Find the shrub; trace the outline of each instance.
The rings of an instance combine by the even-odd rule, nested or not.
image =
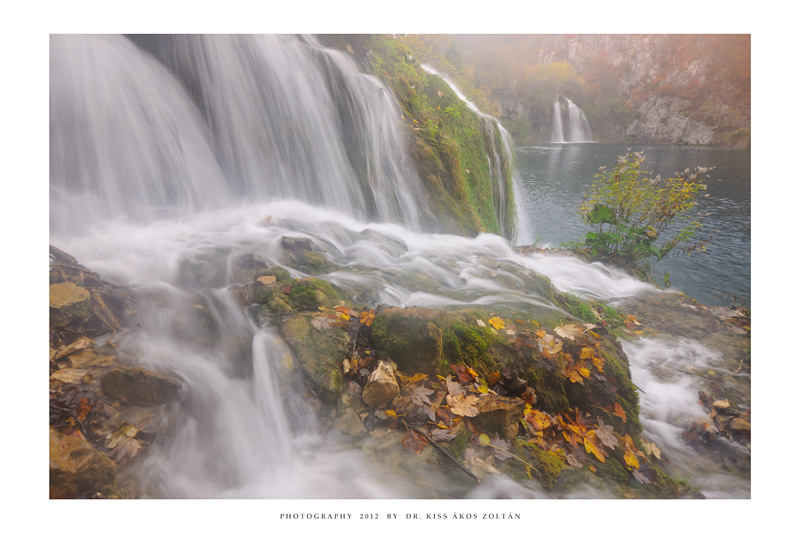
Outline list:
[[[711,169],[700,167],[675,173],[674,177],[664,180],[641,168],[645,156],[641,153],[629,153],[618,160],[618,165],[609,171],[601,167],[578,210],[582,219],[593,228],[577,246],[582,246],[592,259],[617,264],[645,278],[650,278],[656,263],[682,243],[686,244],[678,253],[704,250],[710,239],[698,240],[697,234],[702,225],[702,216],[693,209],[705,188],[700,176]]]

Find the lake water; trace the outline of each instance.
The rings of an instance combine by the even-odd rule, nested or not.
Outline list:
[[[701,232],[702,237],[719,230],[706,252],[696,252],[689,256],[668,256],[658,263],[656,269],[657,279],[662,280],[665,272],[669,273],[672,287],[706,305],[749,305],[751,269],[750,259],[751,237],[750,151],[704,147],[585,143],[572,144],[547,144],[517,148],[516,161],[522,184],[523,204],[526,208],[530,234],[536,237],[540,245],[549,244],[555,247],[563,242],[579,240],[589,230],[576,213],[586,189],[599,167],[613,168],[619,158],[630,150],[644,153],[646,169],[666,178],[689,167],[699,166],[714,167],[706,179],[708,198],[703,198],[697,209],[710,213]]]

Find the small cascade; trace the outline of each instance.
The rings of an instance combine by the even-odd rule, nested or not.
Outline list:
[[[581,143],[593,141],[591,130],[585,115],[580,108],[565,96],[559,95],[553,105],[553,125],[551,135],[551,143]]]
[[[521,203],[521,196],[518,192],[519,178],[514,167],[513,146],[511,136],[496,118],[480,111],[478,107],[463,94],[456,84],[429,65],[423,64],[421,68],[432,75],[438,76],[444,80],[460,100],[464,102],[468,108],[477,114],[482,120],[482,131],[488,151],[487,158],[493,186],[492,190],[495,212],[503,232],[503,236],[513,243],[520,244],[532,242],[532,236],[528,235],[530,226],[525,218],[525,211]],[[509,198],[513,198],[514,206],[513,213],[508,210]]]

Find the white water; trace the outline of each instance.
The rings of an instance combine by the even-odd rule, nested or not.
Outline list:
[[[269,264],[281,264],[281,236],[305,236],[336,265],[325,278],[344,289],[361,305],[430,306],[490,305],[497,309],[533,309],[564,316],[535,290],[534,273],[547,274],[558,288],[609,301],[657,289],[601,265],[548,256],[519,257],[504,238],[490,234],[469,238],[418,231],[421,212],[402,199],[415,196],[416,180],[393,173],[407,157],[380,126],[374,130],[360,121],[370,153],[380,153],[381,171],[359,174],[344,160],[352,154],[338,151],[346,141],[320,123],[332,119],[324,108],[311,124],[306,107],[330,97],[331,86],[321,74],[313,84],[303,86],[320,57],[340,66],[325,74],[351,72],[358,87],[377,86],[336,53],[286,37],[221,42],[219,64],[209,58],[209,70],[232,68],[234,44],[245,48],[251,58],[283,65],[287,54],[300,63],[281,71],[282,83],[309,91],[274,91],[291,101],[259,105],[230,89],[230,100],[189,94],[166,68],[120,37],[61,37],[51,40],[52,169],[51,174],[51,242],[109,280],[132,286],[138,306],[135,324],[118,337],[120,353],[138,364],[175,373],[184,383],[180,400],[168,417],[174,422],[151,449],[138,474],[146,495],[173,498],[393,498],[428,497],[431,489],[446,497],[545,497],[549,495],[534,483],[517,484],[504,478],[480,486],[410,469],[396,471],[382,467],[384,457],[366,441],[352,449],[347,438],[318,427],[285,345],[271,324],[257,324],[234,303],[228,291],[229,266],[241,254],[250,252]],[[219,281],[204,285],[189,274],[195,266],[221,260],[224,277]],[[692,468],[694,450],[671,446],[669,431],[662,434],[648,426],[651,438]],[[378,117],[394,104],[383,96],[365,102],[362,118]],[[656,369],[636,365],[634,380],[648,387]],[[199,304],[208,311],[212,326],[190,318]],[[684,349],[659,350],[665,362],[686,357]],[[327,191],[330,180],[356,195],[340,204],[340,190]],[[709,481],[709,496],[740,495],[743,487],[725,493]],[[575,489],[574,497],[608,497],[591,489]],[[348,182],[355,176],[376,184],[363,190]],[[295,142],[264,140],[289,130]],[[697,395],[691,382],[678,385],[683,396]],[[256,148],[246,136],[264,134]],[[318,127],[335,139],[315,138]],[[656,406],[647,421],[662,419]],[[381,183],[389,183],[392,194],[382,194]],[[318,157],[319,161],[289,161],[293,158]],[[304,61],[300,49],[316,59]],[[298,279],[307,273],[291,271]],[[414,480],[424,474],[424,485]]]
[[[553,123],[550,142],[555,143],[574,143],[593,142],[592,133],[587,118],[581,109],[569,99],[560,95],[556,99],[553,105]]]

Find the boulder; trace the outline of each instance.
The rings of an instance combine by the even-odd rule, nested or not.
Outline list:
[[[61,283],[55,283],[50,285],[50,324],[51,328],[76,328],[92,314],[90,298],[90,293],[84,288],[70,282],[63,282]]]
[[[308,238],[303,238],[282,236],[281,245],[284,249],[295,252],[301,250],[313,251],[312,241]]]
[[[49,493],[51,499],[92,497],[98,492],[105,495],[115,490],[116,468],[115,462],[99,451],[86,441],[65,435],[50,427],[50,442]]]
[[[114,399],[126,403],[159,404],[168,403],[176,399],[181,386],[180,382],[173,378],[163,376],[142,368],[128,368],[116,367],[107,373],[101,380],[101,387],[104,393]]]
[[[489,434],[496,432],[505,439],[511,440],[517,437],[519,421],[523,416],[526,402],[518,398],[506,397],[490,394],[480,397],[476,406],[481,413],[472,418],[473,423],[484,430]]]
[[[313,315],[309,314],[298,314],[283,321],[280,326],[281,336],[293,350],[302,369],[306,385],[323,401],[331,405],[336,405],[343,390],[343,376],[339,366],[340,362],[348,356],[349,335],[342,328],[335,328],[316,330],[311,323]]]
[[[400,391],[392,366],[384,361],[380,361],[376,370],[370,374],[363,389],[362,396],[364,403],[371,407],[378,407],[386,405],[396,397]]]

